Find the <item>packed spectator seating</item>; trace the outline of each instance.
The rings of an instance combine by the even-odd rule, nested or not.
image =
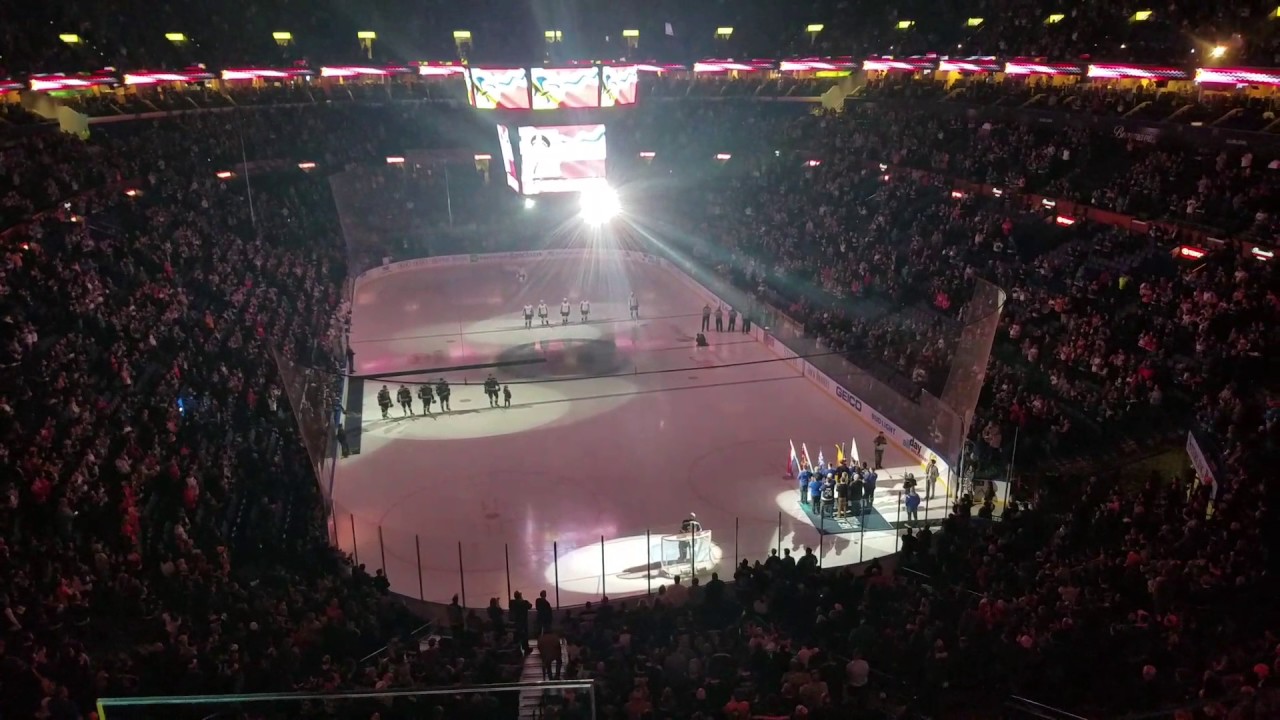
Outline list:
[[[1193,266],[1171,260],[1172,229],[1140,234],[1083,220],[1068,228],[1018,199],[1034,192],[1119,212],[1261,235],[1273,231],[1277,175],[1249,153],[1148,144],[1072,126],[853,104],[842,116],[811,116],[791,106],[750,104],[757,87],[702,92],[670,82],[665,94],[686,98],[618,120],[618,147],[659,153],[653,169],[681,172],[669,210],[704,240],[699,259],[792,314],[833,349],[911,390],[938,393],[952,358],[975,277],[991,279],[1010,293],[972,434],[979,461],[1005,467],[1014,456],[1029,467],[1122,437],[1162,438],[1196,426],[1215,442],[1224,464],[1217,490],[1160,476],[1129,489],[1110,473],[1044,485],[1035,507],[990,523],[960,505],[942,527],[909,533],[900,564],[929,576],[924,583],[879,566],[821,574],[804,552],[736,568],[735,583],[666,587],[645,602],[605,602],[568,614],[558,625],[569,646],[565,676],[594,679],[606,717],[882,717],[904,703],[931,715],[1012,691],[1101,713],[1146,712],[1183,704],[1188,717],[1276,717],[1280,655],[1265,556],[1278,423],[1267,361],[1279,349],[1275,265],[1225,247]],[[7,136],[0,147],[4,379],[0,399],[0,716],[81,718],[99,695],[403,688],[508,681],[514,650],[502,613],[451,615],[449,645],[412,653],[395,646],[371,668],[356,662],[419,622],[386,595],[387,582],[332,551],[314,476],[284,394],[274,355],[341,370],[329,343],[346,263],[326,173],[414,148],[488,146],[464,112],[427,104],[413,85],[328,87],[84,100],[77,107],[97,116],[191,108],[196,113],[96,127],[89,142],[52,132]],[[1127,27],[1132,3],[1076,9],[1061,25],[1045,26],[1041,2],[984,2],[949,10],[892,39],[892,23],[857,42],[932,49],[972,15],[988,20],[960,41],[976,52],[1076,53],[1082,46],[1174,63],[1171,35],[1239,32],[1238,56],[1266,64],[1276,47],[1255,25],[1268,9],[1251,3],[1159,8],[1157,24]],[[287,3],[260,2],[249,33],[232,16],[199,18],[194,8],[71,18],[72,5],[41,5],[39,20],[118,40],[99,57],[168,64],[193,51],[156,42],[184,21],[207,23],[206,48],[244,62],[281,57],[268,34],[288,17],[300,38],[328,33],[331,18],[285,16]],[[76,50],[3,23],[7,62],[50,70]],[[1043,96],[1038,105],[1117,115],[1155,97],[1100,90]],[[832,3],[818,3],[815,20],[834,20],[820,40],[741,28],[751,43],[842,47],[854,28]],[[937,86],[887,83],[869,88],[867,99],[946,100]],[[966,97],[982,105],[1046,95],[1036,88],[973,87]],[[255,173],[252,191],[213,175],[273,159],[287,171]],[[413,31],[427,17],[388,1],[378,17]],[[1005,197],[951,195],[957,182],[1010,189]],[[453,698],[439,712],[492,717]],[[582,697],[557,709],[564,718],[583,716]],[[319,47],[355,53],[334,35]],[[730,166],[712,168],[715,152],[734,154]],[[740,96],[714,105],[687,96]]]
[[[1205,4],[1096,3],[1068,8],[1039,0],[974,0],[942,6],[915,1],[857,8],[836,0],[817,0],[800,9],[763,0],[750,0],[729,6],[664,3],[660,5],[630,0],[603,8],[577,1],[543,13],[492,1],[480,4],[379,0],[339,12],[318,8],[303,10],[284,0],[256,0],[230,13],[194,4],[174,5],[161,12],[147,3],[128,2],[100,11],[76,3],[6,10],[1,18],[4,71],[12,74],[112,67],[175,68],[196,64],[254,66],[320,57],[332,62],[436,60],[455,56],[452,30],[471,31],[470,57],[485,62],[521,61],[533,57],[618,57],[626,54],[649,59],[946,53],[1074,59],[1082,56],[1113,61],[1180,65],[1206,56],[1215,45],[1222,45],[1237,66],[1271,67],[1280,64],[1273,5],[1247,0]],[[563,41],[548,49],[542,38],[548,28],[561,29]],[[639,30],[638,46],[633,50],[621,35],[623,28]],[[356,38],[360,31],[375,31],[377,40],[363,48]],[[58,39],[62,33],[77,33],[81,41],[72,45]],[[716,28],[733,27],[730,37],[715,37]],[[274,41],[273,32],[290,32],[287,41]],[[184,33],[180,43],[166,39],[168,33]]]

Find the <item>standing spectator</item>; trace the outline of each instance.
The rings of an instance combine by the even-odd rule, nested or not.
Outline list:
[[[531,652],[529,645],[529,616],[532,604],[525,600],[520,591],[516,591],[513,598],[509,603],[508,611],[512,622],[514,640],[523,655]]]
[[[541,590],[535,604],[535,608],[537,624],[537,631],[539,636],[551,630],[553,623],[553,608],[547,598],[547,591]]]

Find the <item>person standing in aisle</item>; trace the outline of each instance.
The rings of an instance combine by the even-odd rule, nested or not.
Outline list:
[[[639,303],[634,293],[631,293],[629,297],[629,307],[631,320],[639,320]]]
[[[874,469],[883,469],[883,459],[887,443],[887,439],[883,432],[878,432],[873,442],[874,450]]]
[[[508,384],[503,387],[503,392],[504,408],[511,408],[511,403],[512,393]]]
[[[397,400],[402,408],[402,416],[409,416],[413,415],[411,407],[412,403],[412,393],[406,386],[401,385],[397,392]]]
[[[723,306],[718,305],[716,308],[714,313],[715,317],[715,328],[716,332],[723,332]]]
[[[431,407],[434,402],[434,394],[430,383],[425,383],[419,386],[418,394],[419,398],[422,403],[425,415],[431,415]]]
[[[706,332],[710,331],[710,325],[711,309],[709,304],[704,304],[702,311],[701,331]]]
[[[450,412],[451,408],[449,402],[451,393],[450,386],[443,377],[438,382],[436,388],[436,393],[440,402],[442,412]]]
[[[522,657],[531,654],[532,650],[529,646],[529,617],[532,604],[525,600],[520,591],[516,591],[513,598],[509,603],[509,614],[513,627],[513,639],[520,649]]]
[[[562,325],[568,325],[571,307],[567,297],[562,300],[560,311],[562,319]]]
[[[531,329],[533,318],[533,307],[529,304],[525,304],[523,310],[524,323],[526,329]]]
[[[742,334],[749,334],[751,330],[751,324],[752,322],[750,317],[745,310],[742,315]]]
[[[584,298],[580,303],[580,308],[581,320],[584,324],[588,322],[590,311],[590,302]]]
[[[736,308],[730,308],[728,315],[728,323],[727,332],[735,332],[738,314]]]
[[[535,611],[538,635],[540,636],[551,631],[553,624],[553,608],[547,597],[547,591],[541,590],[535,604]]]
[[[548,317],[549,313],[548,307],[544,300],[540,302],[538,309],[538,316],[541,322],[541,326],[545,327],[549,325]]]

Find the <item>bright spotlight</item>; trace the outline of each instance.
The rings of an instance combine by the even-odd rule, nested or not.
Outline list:
[[[583,191],[580,196],[581,209],[580,216],[586,224],[595,226],[603,225],[621,212],[620,200],[616,190],[606,185]]]
[[[524,209],[529,210],[533,209],[536,205],[536,201],[532,198],[526,197],[523,202]]]

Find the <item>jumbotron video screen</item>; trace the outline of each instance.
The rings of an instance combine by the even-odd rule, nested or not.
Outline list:
[[[605,183],[607,165],[606,128],[604,124],[561,126],[522,126],[518,128],[519,145],[521,157],[521,185],[524,195],[563,192],[579,192],[599,187]]]
[[[535,68],[531,69],[532,86],[532,106],[534,110],[547,110],[577,108],[595,108],[600,106],[600,69],[595,67],[565,69]]]

